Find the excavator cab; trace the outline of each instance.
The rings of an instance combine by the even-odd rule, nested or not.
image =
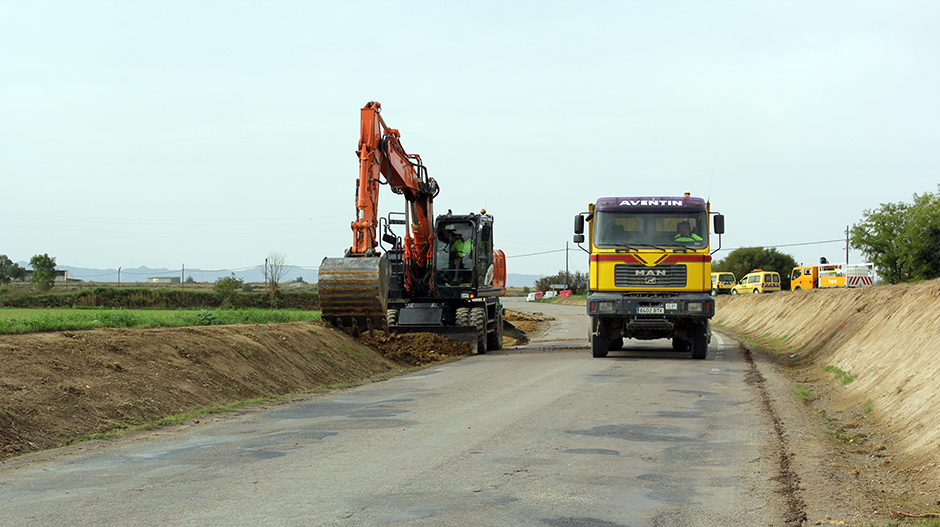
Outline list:
[[[493,220],[492,216],[485,214],[454,215],[450,214],[438,216],[436,223],[436,249],[434,253],[434,288],[437,296],[441,298],[467,298],[467,295],[477,296],[480,292],[494,289],[494,277]]]
[[[455,220],[438,223],[436,236],[438,241],[434,255],[435,283],[436,288],[458,287],[471,288],[474,284],[475,258],[479,251],[474,223],[470,221]]]

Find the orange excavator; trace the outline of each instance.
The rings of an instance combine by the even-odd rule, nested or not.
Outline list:
[[[388,127],[380,115],[381,104],[369,101],[361,111],[361,131],[358,152],[360,166],[356,198],[357,217],[351,224],[354,235],[353,244],[342,258],[325,258],[319,269],[318,288],[323,319],[354,334],[378,329],[396,333],[431,332],[471,343],[478,353],[501,348],[504,328],[518,339],[526,339],[524,335],[503,319],[504,311],[499,297],[506,293],[506,266],[504,252],[493,248],[493,217],[484,211],[478,214],[456,215],[451,212],[434,218],[433,201],[441,191],[437,182],[428,176],[420,156],[406,153],[401,144],[399,131]],[[392,191],[405,197],[406,211],[379,216],[379,189],[387,184]],[[397,236],[396,226],[404,226],[404,236]]]

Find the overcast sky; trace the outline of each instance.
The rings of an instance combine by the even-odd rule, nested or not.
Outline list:
[[[727,217],[722,247],[775,246],[802,262],[845,260],[844,243],[807,244],[844,239],[846,226],[860,221],[864,210],[937,190],[940,147],[940,1],[824,2],[439,1],[188,1],[0,1],[0,252],[19,262],[45,252],[67,266],[237,269],[259,265],[271,251],[286,255],[288,264],[316,269],[324,256],[339,257],[352,242],[360,108],[370,101],[380,101],[387,125],[400,130],[405,149],[420,156],[441,188],[435,212],[467,213],[485,208],[496,217],[496,245],[508,255],[509,273],[549,275],[565,268],[587,271],[587,257],[571,241],[573,216],[601,196],[701,196]],[[403,210],[404,199],[383,188],[380,213]]]

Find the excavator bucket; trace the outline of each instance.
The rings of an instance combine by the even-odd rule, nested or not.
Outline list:
[[[385,257],[346,257],[344,258],[326,258],[321,264],[318,278],[319,300],[323,319],[351,334],[357,336],[364,331],[382,330],[387,333],[387,321],[386,314],[390,275],[390,264]]]
[[[503,320],[503,333],[504,335],[516,340],[515,345],[528,344],[529,340],[526,334],[511,323],[509,321]]]

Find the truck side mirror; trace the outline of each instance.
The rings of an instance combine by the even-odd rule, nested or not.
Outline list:
[[[584,235],[582,234],[574,234],[573,239],[574,243],[583,243],[585,239]]]
[[[574,233],[582,236],[584,231],[584,218],[581,214],[577,214],[574,219]],[[583,236],[582,237],[583,242]]]
[[[724,219],[723,215],[718,214],[714,216],[713,220],[714,228],[714,232],[717,234],[722,234],[725,232]]]

